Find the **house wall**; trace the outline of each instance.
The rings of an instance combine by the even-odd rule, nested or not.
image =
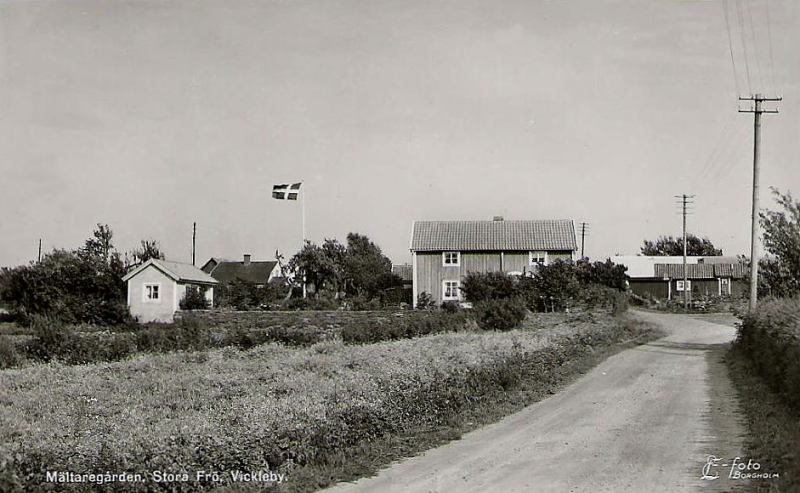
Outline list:
[[[128,301],[130,312],[142,322],[158,321],[163,322],[171,322],[176,308],[176,301],[177,290],[176,283],[170,278],[153,266],[149,266],[128,280]],[[160,300],[156,302],[143,302],[144,283],[160,283]]]
[[[714,279],[690,279],[692,287],[692,295],[696,297],[699,296],[718,296],[719,292],[719,286],[718,281],[715,277]],[[682,291],[677,291],[677,282],[683,279],[671,279],[672,287],[672,294],[674,299],[682,299],[683,293]]]
[[[669,286],[667,280],[655,279],[648,279],[644,280],[640,279],[630,279],[629,284],[632,293],[641,296],[651,296],[660,299],[668,299],[669,295]]]
[[[442,282],[446,280],[460,280],[470,272],[531,272],[531,267],[529,257],[529,252],[503,252],[501,257],[501,252],[461,252],[459,266],[442,266],[442,252],[416,252],[414,273],[416,286],[414,302],[420,293],[427,292],[438,305],[442,302]],[[548,261],[552,262],[558,258],[567,260],[572,258],[572,251],[560,251],[556,252],[548,252]]]

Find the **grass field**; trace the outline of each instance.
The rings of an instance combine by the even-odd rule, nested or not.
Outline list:
[[[123,362],[74,366],[50,363],[0,373],[0,490],[10,491],[17,486],[27,491],[48,490],[47,472],[62,471],[77,473],[129,472],[142,475],[143,482],[91,483],[91,491],[191,491],[230,483],[234,471],[257,471],[286,481],[278,490],[303,492],[359,473],[346,465],[359,463],[359,455],[381,455],[371,444],[390,443],[410,429],[425,430],[458,429],[464,424],[458,420],[472,409],[484,408],[524,382],[535,382],[534,390],[547,391],[559,369],[600,348],[631,340],[654,337],[654,332],[615,318],[586,315],[581,318],[538,319],[519,331],[452,333],[371,345],[349,346],[332,340],[299,350],[269,343],[246,351],[229,348],[191,353],[137,356]],[[58,484],[58,490],[86,491],[87,483]],[[394,457],[369,457],[370,468]],[[219,477],[197,477],[198,471],[219,472]],[[254,483],[232,483],[243,489],[254,487]],[[176,475],[164,478],[157,471]]]

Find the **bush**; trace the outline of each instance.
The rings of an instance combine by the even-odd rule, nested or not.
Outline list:
[[[485,330],[496,330],[505,331],[513,329],[519,326],[526,317],[527,311],[525,304],[520,298],[512,298],[508,299],[491,299],[484,301],[477,302],[474,306],[474,312],[478,326]]]
[[[800,395],[797,391],[800,387],[800,323],[800,300],[796,299],[764,301],[753,311],[744,316],[743,322],[738,331],[737,344],[751,360],[758,373],[775,392],[793,409],[800,410]]]
[[[411,312],[390,318],[382,317],[373,321],[367,320],[354,320],[344,325],[341,330],[342,338],[346,343],[356,344],[373,343],[384,341],[397,340],[444,332],[465,330],[469,316],[463,311],[451,312],[430,310],[432,311]]]
[[[14,345],[4,336],[0,336],[0,369],[5,369],[15,367],[20,364],[23,358],[19,353]]]
[[[502,272],[492,272],[484,273],[470,272],[463,280],[460,289],[462,294],[468,302],[475,303],[490,300],[509,298],[519,295],[519,288],[517,280]]]
[[[180,318],[178,322],[173,324],[162,324],[154,323],[148,324],[140,330],[134,333],[138,350],[144,352],[164,352],[184,350],[204,350],[213,346],[211,332],[201,321],[198,317],[187,315]]]
[[[207,300],[206,295],[207,288],[203,287],[201,288],[194,286],[187,286],[185,293],[179,304],[181,310],[201,310],[209,308],[210,304],[209,300]]]
[[[416,309],[424,310],[428,309],[432,309],[436,307],[436,304],[432,297],[429,293],[423,291],[423,292],[419,293],[417,297]]]

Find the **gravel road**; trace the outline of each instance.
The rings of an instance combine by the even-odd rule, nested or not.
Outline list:
[[[496,423],[464,435],[462,439],[394,464],[374,477],[337,485],[324,491],[331,493],[381,492],[455,492],[459,493],[568,492],[714,492],[736,488],[742,480],[727,479],[729,470],[718,467],[709,472],[720,476],[719,480],[702,480],[702,469],[709,455],[729,459],[741,455],[742,430],[733,393],[720,357],[725,345],[735,337],[735,328],[680,315],[633,312],[634,317],[660,325],[669,335],[663,339],[615,354],[561,392]]]

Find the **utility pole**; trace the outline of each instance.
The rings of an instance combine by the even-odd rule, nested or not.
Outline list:
[[[588,235],[587,227],[588,229],[588,223],[582,221],[581,226],[581,259],[585,258],[584,250],[585,242],[585,237],[587,233]]]
[[[683,288],[684,310],[688,310],[688,291],[687,258],[687,207],[693,203],[691,201],[694,197],[694,195],[688,195],[684,194],[680,196],[675,197],[681,199],[683,221]]]
[[[758,250],[757,246],[758,234],[759,192],[759,178],[761,126],[761,113],[778,113],[778,110],[764,110],[761,104],[765,101],[781,101],[782,97],[772,98],[767,98],[760,94],[756,94],[748,98],[739,97],[739,101],[754,101],[754,107],[746,110],[739,109],[740,113],[754,113],[754,140],[753,163],[753,179],[751,225],[751,269],[750,290],[749,311],[755,310],[757,303],[758,269]]]
[[[37,263],[38,262],[42,261],[41,260],[42,240],[41,237],[39,240],[38,249]]]
[[[196,222],[194,222],[193,225],[192,246],[192,265],[195,266],[195,262],[196,242]]]

